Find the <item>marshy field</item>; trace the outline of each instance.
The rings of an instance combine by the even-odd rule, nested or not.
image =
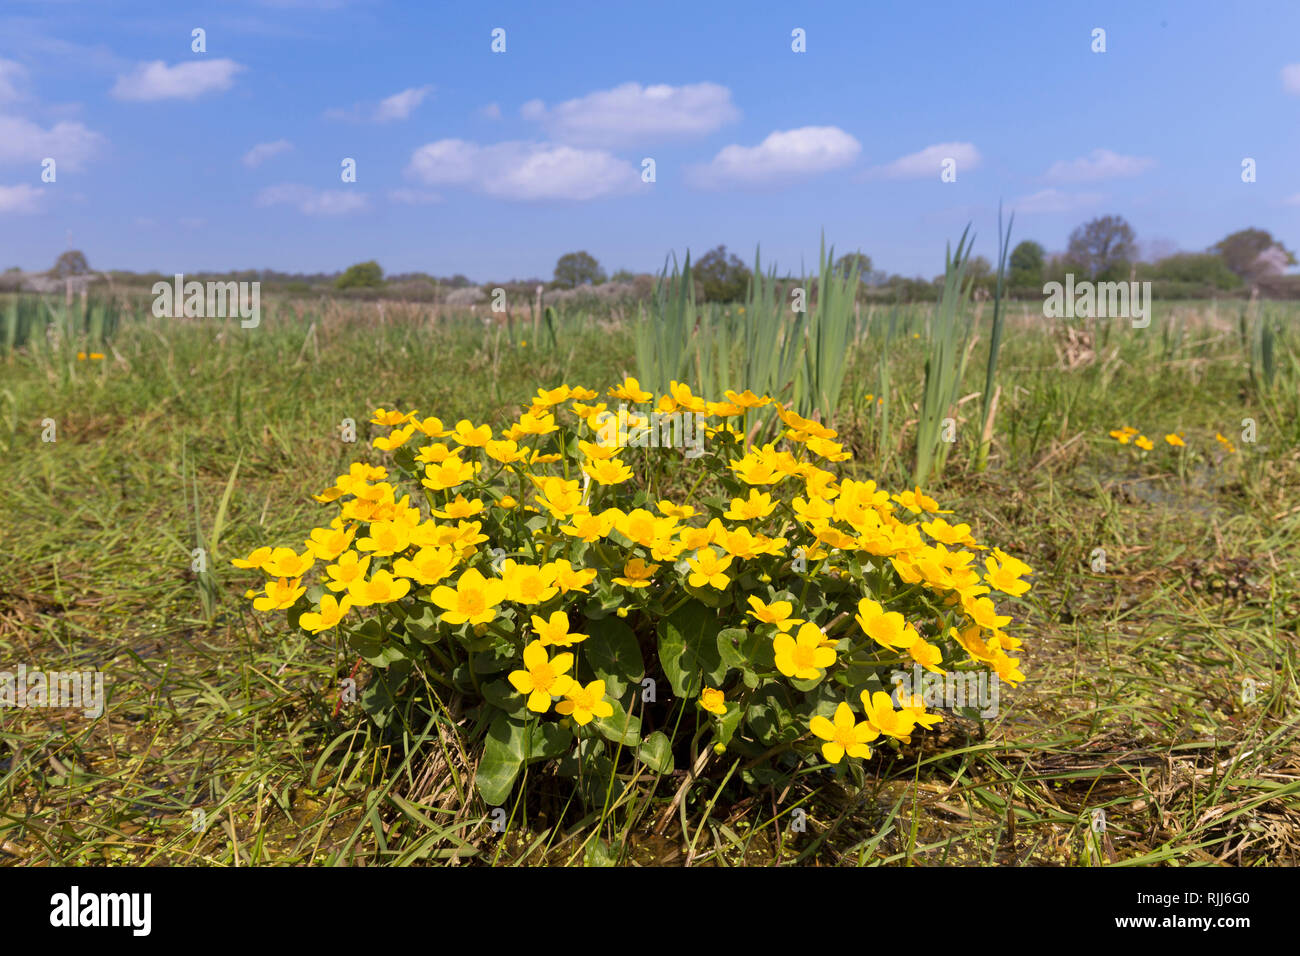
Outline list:
[[[1122,319],[1044,319],[1041,302],[995,304],[945,292],[938,302],[901,305],[816,303],[801,321],[766,300],[762,282],[746,304],[700,306],[667,293],[635,310],[447,311],[420,304],[265,298],[256,329],[230,319],[155,318],[144,301],[11,296],[0,302],[0,664],[103,673],[106,705],[97,718],[66,707],[0,709],[0,860],[9,865],[177,864],[556,865],[1294,865],[1300,862],[1300,747],[1296,746],[1300,585],[1300,305],[1263,301],[1157,301],[1146,329]],[[457,700],[461,683],[434,668],[385,671],[336,628],[312,635],[281,611],[256,611],[247,596],[258,573],[231,565],[263,546],[297,546],[337,510],[313,499],[358,461],[380,464],[378,408],[504,427],[551,387],[606,390],[631,376],[656,391],[671,378],[713,402],[726,390],[763,389],[837,432],[844,476],[898,493],[918,486],[985,540],[1032,567],[1032,591],[998,600],[1013,616],[1022,681],[1003,684],[992,716],[940,706],[943,722],[894,746],[878,746],[849,773],[828,764],[805,729],[769,773],[746,750],[696,751],[700,736],[606,754],[601,786],[575,786],[559,761],[531,761],[497,808],[481,789],[484,730]]]

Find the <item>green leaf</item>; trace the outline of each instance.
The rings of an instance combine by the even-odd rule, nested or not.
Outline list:
[[[665,774],[671,773],[674,768],[674,761],[671,742],[665,734],[657,731],[645,739],[638,751],[637,757],[656,773]]]
[[[743,709],[736,703],[732,702],[728,704],[726,713],[716,720],[718,729],[717,736],[718,740],[724,744],[729,744],[735,732],[739,726],[743,715]]]
[[[622,698],[629,684],[638,683],[644,675],[645,669],[638,641],[634,633],[623,620],[616,617],[608,617],[587,623],[588,639],[581,644],[585,659],[599,679],[605,681],[607,693],[616,699]]]
[[[712,610],[695,601],[690,601],[659,623],[658,630],[660,663],[676,694],[684,698],[698,697],[706,679],[716,684],[725,674],[717,648],[718,621]]]
[[[716,641],[721,663],[727,670],[736,669],[743,669],[746,664],[746,658],[741,649],[741,644],[748,636],[747,630],[740,628],[726,628],[718,632]]]
[[[513,717],[503,712],[497,714],[490,725],[475,780],[480,793],[489,805],[500,805],[506,800],[526,760],[533,762],[561,757],[573,741],[572,732],[554,723],[539,722],[535,716]],[[531,734],[526,728],[532,723]]]
[[[611,717],[594,719],[593,724],[602,735],[612,743],[630,747],[638,745],[640,741],[641,722],[639,717],[626,712],[616,710]]]
[[[617,862],[615,854],[611,852],[609,845],[602,839],[598,837],[588,844],[584,854],[584,866],[591,867],[610,867],[615,866]]]
[[[395,662],[408,659],[405,649],[390,638],[376,619],[372,619],[367,621],[359,628],[347,635],[347,643],[364,660],[377,668],[384,668]]]

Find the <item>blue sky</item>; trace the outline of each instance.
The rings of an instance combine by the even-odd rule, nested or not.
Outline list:
[[[821,232],[840,252],[861,248],[882,270],[928,276],[942,270],[943,247],[973,221],[978,251],[993,258],[998,201],[1017,211],[1013,241],[1031,237],[1058,251],[1074,226],[1098,214],[1122,214],[1143,240],[1196,251],[1247,225],[1269,229],[1291,249],[1300,248],[1300,2],[820,3],[396,3],[379,0],[227,0],[204,3],[6,1],[0,8],[0,265],[44,270],[71,241],[98,268],[184,272],[249,268],[322,273],[375,257],[389,273],[419,271],[485,280],[550,275],[559,254],[586,248],[608,269],[658,270],[669,252],[698,254],[722,242],[749,261],[759,243],[765,260],[796,270],[816,257]],[[341,182],[342,159],[356,160],[356,183]],[[942,160],[955,159],[956,182],[941,182]],[[194,28],[206,30],[206,53],[191,51]],[[1254,158],[1257,181],[1242,183],[1241,163]],[[806,31],[806,53],[791,50],[793,29]],[[505,53],[491,51],[493,29],[505,29]],[[1094,28],[1105,29],[1105,53],[1092,52]],[[55,182],[41,181],[45,158],[55,159]],[[655,182],[641,182],[645,158],[655,160]]]

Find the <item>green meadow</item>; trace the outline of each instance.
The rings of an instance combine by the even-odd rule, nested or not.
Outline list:
[[[737,305],[696,310],[664,299],[643,308],[498,316],[417,305],[268,298],[256,329],[232,320],[155,318],[144,301],[13,297],[0,299],[0,669],[101,670],[108,704],[100,717],[49,708],[0,708],[0,861],[10,864],[297,864],[1084,865],[1300,864],[1300,747],[1296,746],[1300,587],[1300,305],[1269,302],[1157,301],[1147,329],[1120,319],[1045,319],[1040,302],[970,302],[840,307],[842,350]],[[229,564],[264,544],[298,543],[328,512],[311,498],[356,460],[373,460],[371,415],[379,406],[496,425],[515,416],[539,389],[564,383],[602,390],[665,360],[709,399],[721,388],[809,386],[803,400],[853,453],[855,475],[896,491],[917,485],[1035,571],[1016,618],[1025,682],[1002,689],[996,716],[947,715],[937,730],[866,762],[864,787],[810,768],[778,787],[739,788],[722,761],[698,778],[642,772],[602,807],[578,805],[539,767],[502,835],[472,785],[478,753],[452,718],[375,726],[361,707],[337,707],[339,680],[371,674],[331,638],[314,639],[244,599],[250,577]],[[341,440],[344,420],[355,422],[356,442]]]

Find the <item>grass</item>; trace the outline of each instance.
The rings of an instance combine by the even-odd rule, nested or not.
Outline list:
[[[533,863],[936,865],[945,863],[1296,864],[1300,859],[1300,750],[1295,743],[1300,572],[1300,444],[1294,307],[1267,306],[1270,371],[1263,369],[1264,334],[1226,308],[1184,303],[1140,331],[1119,323],[1052,323],[1011,302],[1004,315],[996,374],[1001,393],[986,469],[979,468],[989,331],[978,322],[953,410],[958,438],[932,491],[944,505],[1035,567],[1034,588],[1017,614],[1028,682],[1002,692],[998,716],[984,723],[953,716],[894,759],[873,758],[861,791],[807,764],[785,788],[737,786],[746,768],[706,751],[688,772],[626,779],[585,808],[562,780],[533,770],[526,797],[507,807],[504,835],[471,789],[474,755],[465,749],[454,704],[431,721],[415,706],[383,733],[335,701],[354,660],[250,610],[229,558],[266,542],[298,541],[322,514],[310,497],[367,450],[370,410],[379,405],[478,421],[502,417],[545,384],[605,385],[637,370],[634,327],[592,315],[558,316],[542,341],[475,316],[433,322],[416,310],[285,305],[253,331],[228,323],[123,318],[106,342],[104,361],[76,361],[74,342],[30,344],[0,358],[0,667],[100,668],[110,702],[100,719],[57,710],[0,710],[0,860],[19,865],[114,863],[294,864]],[[911,478],[933,309],[905,308],[858,315],[836,424],[872,477],[899,489]],[[1146,456],[1106,435],[1130,423],[1157,443]],[[1190,444],[1181,462],[1161,438],[1179,430]],[[1240,441],[1244,417],[1259,423],[1256,444]],[[56,420],[58,442],[40,442],[43,419]],[[356,444],[340,440],[343,419],[356,422]],[[193,571],[194,549],[205,548],[207,571]],[[1094,810],[1105,811],[1105,832],[1093,832]],[[1212,437],[1218,431],[1236,444],[1231,455]]]

